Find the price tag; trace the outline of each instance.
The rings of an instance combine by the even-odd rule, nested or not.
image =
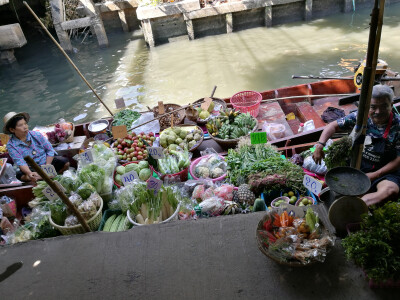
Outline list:
[[[117,98],[119,99],[115,99],[115,104],[117,109],[125,108],[125,103],[123,98]]]
[[[57,173],[53,165],[49,164],[45,165],[42,165],[41,167],[44,172],[51,178],[55,177],[56,175],[57,177]]]
[[[266,132],[254,132],[250,134],[251,144],[262,144],[267,143],[267,136]]]
[[[91,151],[92,150],[88,150],[84,152],[81,155],[81,160],[84,165],[89,164],[93,162],[93,157]]]
[[[322,187],[322,183],[318,180],[308,175],[304,175],[303,184],[307,189],[316,195],[320,195],[319,194],[321,191]]]
[[[164,154],[163,149],[162,147],[148,147],[147,149],[149,154],[155,159],[160,159],[164,158]]]
[[[152,178],[151,176],[147,182],[147,188],[150,189],[154,190],[154,194],[156,195],[162,186],[162,180],[157,179],[152,176]]]
[[[204,110],[208,110],[209,106],[211,105],[212,99],[208,97],[206,98],[204,98],[204,102],[201,105],[201,109]]]
[[[121,125],[119,126],[112,126],[112,134],[115,139],[122,138],[124,138],[128,136],[127,128],[126,125]]]
[[[50,201],[54,201],[59,198],[57,194],[56,194],[49,186],[44,189],[43,188],[43,193]]]
[[[133,181],[139,179],[139,177],[136,171],[131,171],[127,173],[126,173],[121,176],[121,179],[124,185],[125,186],[126,186],[133,183]]]

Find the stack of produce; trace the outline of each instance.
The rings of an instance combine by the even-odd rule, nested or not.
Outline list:
[[[351,260],[358,266],[362,267],[368,278],[378,283],[391,280],[399,284],[400,276],[400,203],[393,203],[389,202],[383,206],[372,211],[372,214],[364,215],[360,226],[362,230],[352,233],[347,237],[342,242],[347,258]]]
[[[207,155],[200,159],[196,165],[194,171],[194,175],[198,178],[209,178],[213,179],[218,178],[224,175],[226,172],[227,165],[223,157],[221,157],[217,154],[216,153],[208,155]]]
[[[190,130],[183,127],[171,127],[173,128],[168,128],[163,131],[160,136],[160,144],[163,148],[167,148],[171,150],[176,150],[178,146],[182,149],[186,149],[190,150],[196,146],[200,142],[202,138],[202,131],[197,127],[194,129]]]
[[[167,174],[175,174],[189,167],[191,155],[189,154],[188,150],[180,151],[181,150],[176,151],[171,149],[167,152],[165,152],[165,157],[162,159],[158,159],[158,170],[162,175]]]
[[[292,190],[296,190],[300,192],[306,192],[303,183],[303,172],[302,168],[281,157],[281,156],[270,144],[260,144],[252,145],[249,138],[241,138],[236,149],[229,149],[228,154],[225,159],[228,166],[228,170],[227,175],[231,183],[237,186],[244,183],[248,183],[252,191],[257,194],[272,190],[282,190],[287,189]]]
[[[7,147],[6,149],[6,145],[1,145],[0,147],[0,154],[3,154],[8,152]],[[0,143],[1,144],[1,141]]]
[[[102,231],[111,232],[117,232],[124,231],[130,228],[129,221],[126,215],[122,214],[112,214],[107,220],[104,226]]]
[[[140,118],[141,114],[139,112],[128,109],[124,109],[115,114],[113,118],[112,126],[118,126],[123,125],[127,126],[127,127],[129,130],[133,122]]]
[[[329,146],[325,154],[325,158],[324,160],[327,168],[330,169],[341,166],[348,166],[348,163],[352,147],[352,138],[348,136],[346,136],[337,141],[333,142],[331,146]]]
[[[203,110],[201,107],[201,106],[196,108],[197,112],[198,112],[198,116],[200,120],[205,120],[209,118],[211,113],[213,112],[215,105],[214,101],[211,101],[210,105],[207,110]]]
[[[114,179],[116,183],[122,186],[123,185],[122,180],[122,175],[129,172],[134,171],[138,174],[139,178],[143,181],[147,181],[151,176],[152,174],[151,170],[147,161],[141,161],[138,163],[130,163],[124,166],[118,166],[116,169],[116,173]]]
[[[148,157],[148,153],[147,148],[148,146],[152,146],[155,140],[154,133],[151,132],[146,135],[143,131],[141,134],[137,135],[133,132],[124,139],[120,138],[115,141],[113,145],[113,148],[119,160],[130,161],[137,161],[145,159]]]
[[[164,221],[174,214],[181,200],[181,194],[176,186],[162,186],[157,194],[152,190],[148,189],[146,183],[134,180],[136,181],[134,183],[122,188],[116,192],[116,196],[121,208],[123,215],[128,210],[130,211],[132,218],[133,216],[138,224],[154,224]]]
[[[100,208],[103,200],[98,194],[93,186],[88,183],[83,183],[76,191],[71,193],[69,197],[70,202],[72,203],[86,220],[90,220],[94,216]],[[76,216],[71,213],[67,208],[65,204],[59,199],[50,203],[51,217],[54,223],[61,226],[65,226],[69,227],[74,226],[80,224]]]
[[[57,123],[56,125],[55,123],[54,131],[46,132],[47,137],[50,143],[54,145],[55,144],[62,143],[72,135],[72,125],[69,123]]]
[[[257,124],[257,120],[248,113],[244,114],[236,111],[233,109],[228,109],[221,112],[219,116],[208,121],[206,127],[209,133],[213,136],[222,139],[226,140],[231,139],[236,139],[242,136],[248,135],[254,128]]]
[[[334,238],[323,228],[316,213],[309,207],[304,218],[294,217],[290,216],[287,211],[280,212],[274,211],[269,212],[264,218],[262,224],[259,224],[257,235],[258,240],[262,245],[268,256],[279,262],[286,262],[300,263],[305,265],[315,261],[324,262],[328,246],[333,246],[334,242]]]

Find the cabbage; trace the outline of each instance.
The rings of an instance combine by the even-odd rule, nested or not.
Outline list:
[[[77,193],[82,197],[82,199],[86,200],[87,199],[91,196],[91,194],[96,192],[96,189],[90,184],[86,182],[85,182],[77,189]]]
[[[79,173],[79,177],[84,183],[88,183],[95,187],[96,191],[99,193],[101,192],[103,183],[104,183],[105,177],[105,173],[104,169],[100,168],[100,167],[94,164],[90,164],[83,166]],[[85,199],[91,195],[89,194],[90,195],[85,198],[83,199]]]
[[[54,223],[62,226],[64,223],[67,216],[67,209],[63,202],[59,199],[53,202],[50,202],[51,219],[52,219]]]

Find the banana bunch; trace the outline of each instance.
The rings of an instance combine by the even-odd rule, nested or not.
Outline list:
[[[239,114],[240,116],[240,112],[233,110],[235,109],[229,108],[220,113],[220,117],[224,120],[229,120],[229,123],[233,123],[235,119]]]
[[[234,128],[231,133],[230,136],[231,139],[235,139],[248,134],[251,130],[245,127],[234,127]]]
[[[253,129],[255,126],[257,121],[248,113],[244,114],[241,114],[235,118],[234,124],[238,126],[239,127],[246,127],[250,129]]]
[[[211,119],[206,125],[208,132],[214,136],[218,135],[219,129],[221,128],[222,124],[221,120],[218,116],[218,118]]]
[[[218,133],[218,137],[222,138],[223,139],[230,139],[231,133],[233,130],[234,129],[233,126],[228,124],[224,123]]]
[[[7,149],[5,145],[1,146],[0,147],[0,154],[6,153],[7,151]]]

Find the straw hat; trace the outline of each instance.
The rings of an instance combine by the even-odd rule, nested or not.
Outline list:
[[[11,133],[7,128],[8,124],[14,117],[19,116],[24,116],[26,120],[26,122],[28,122],[30,118],[29,114],[25,112],[15,113],[17,112],[9,112],[4,116],[3,121],[4,123],[3,132],[7,134],[11,134]]]

